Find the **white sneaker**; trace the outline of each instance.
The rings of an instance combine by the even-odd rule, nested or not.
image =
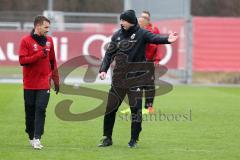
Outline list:
[[[34,145],[34,138],[33,140],[29,140],[30,145],[33,147]]]
[[[39,149],[39,150],[43,148],[43,145],[42,147],[41,143],[39,139],[34,139],[33,142],[34,140],[33,145],[34,150],[35,149]]]

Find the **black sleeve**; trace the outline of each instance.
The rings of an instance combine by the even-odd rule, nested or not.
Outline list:
[[[114,53],[116,53],[117,49],[116,36],[117,38],[118,32],[117,32],[112,36],[111,41],[108,46],[107,51],[106,49],[105,55],[103,59],[102,63],[100,67],[99,73],[103,72],[107,72],[107,71],[109,68],[112,61],[112,56],[113,58]]]
[[[145,30],[144,37],[144,38],[146,42],[146,43],[161,44],[170,44],[170,42],[168,40],[168,36],[163,36],[159,34],[155,34],[147,30]]]

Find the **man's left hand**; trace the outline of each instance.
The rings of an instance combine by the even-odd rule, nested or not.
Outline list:
[[[58,94],[58,93],[60,89],[59,85],[55,85],[54,88],[55,93]]]

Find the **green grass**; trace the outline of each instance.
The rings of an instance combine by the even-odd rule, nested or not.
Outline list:
[[[21,85],[0,84],[0,145],[0,159],[6,160],[31,159],[69,160],[76,159],[100,159],[139,160],[143,159],[154,160],[198,160],[202,159],[207,160],[236,160],[240,159],[240,155],[239,151],[240,145],[240,88],[226,87],[208,87],[176,86],[170,93],[156,98],[154,106],[155,110],[161,110],[162,113],[170,115],[185,114],[189,116],[191,109],[191,119],[179,120],[171,120],[143,121],[143,131],[142,131],[138,148],[130,149],[126,146],[130,135],[130,121],[122,120],[119,112],[117,117],[113,135],[114,145],[107,148],[100,148],[96,147],[102,135],[102,126],[103,116],[89,121],[75,122],[68,122],[58,119],[55,114],[55,105],[61,100],[68,98],[73,99],[74,101],[71,111],[76,113],[85,111],[95,107],[101,101],[80,96],[60,95],[56,96],[52,93],[48,107],[46,120],[45,133],[42,139],[45,148],[39,151],[33,150],[28,143],[27,137],[24,131],[24,120],[23,93]],[[107,91],[110,86],[102,85],[91,85],[91,87]],[[123,104],[119,110],[127,108],[127,104]]]
[[[19,66],[11,67],[13,66],[1,66],[0,69],[0,77],[11,77],[16,76],[16,75],[20,77],[22,73],[22,68],[19,64]]]
[[[7,78],[11,77],[10,78],[14,77],[17,78],[21,78],[22,76],[22,66],[18,65],[20,66],[1,66],[0,69],[0,79],[1,77],[3,78]],[[68,76],[68,78],[71,77],[83,77],[85,74],[87,70],[86,71],[86,66],[81,66],[83,67],[79,67],[75,69],[71,72],[69,71],[70,72]],[[68,70],[69,70],[66,66],[64,69],[64,73],[68,73]],[[95,72],[97,71],[98,74],[98,70],[95,71]]]

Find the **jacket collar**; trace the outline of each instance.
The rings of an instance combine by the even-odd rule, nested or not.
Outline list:
[[[140,27],[138,24],[139,23],[136,24],[128,29],[129,30],[126,30],[121,27],[121,31],[123,34],[123,35],[127,37],[130,36],[137,31]]]

